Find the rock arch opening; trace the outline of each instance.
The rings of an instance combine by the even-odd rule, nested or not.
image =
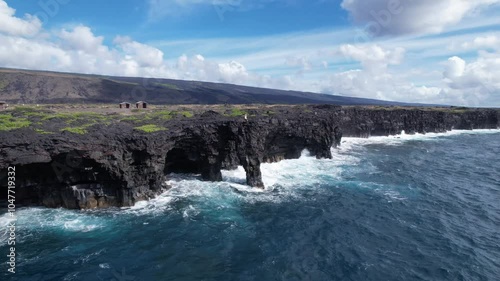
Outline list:
[[[181,148],[174,148],[167,153],[164,172],[167,174],[173,173],[188,174],[200,174],[202,170],[202,165],[200,157],[197,153],[191,152]]]

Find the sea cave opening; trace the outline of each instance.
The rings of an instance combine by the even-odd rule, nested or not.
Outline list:
[[[166,157],[165,168],[164,170],[166,174],[174,173],[187,174],[200,174],[202,166],[199,155],[196,153],[187,151],[183,149],[179,148],[174,148],[168,152]]]

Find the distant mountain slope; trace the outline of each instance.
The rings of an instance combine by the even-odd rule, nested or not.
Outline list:
[[[228,84],[164,79],[157,79],[117,77],[37,71],[6,69],[0,69],[0,99],[12,103],[116,103],[124,101],[134,102],[139,100],[143,100],[156,104],[294,104],[326,104],[349,105],[417,105],[369,99],[356,98],[296,91],[289,91],[251,87]]]

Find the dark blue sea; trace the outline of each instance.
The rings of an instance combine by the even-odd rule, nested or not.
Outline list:
[[[153,200],[141,203],[132,208],[88,211],[74,211],[61,209],[27,208],[18,210],[17,251],[18,262],[15,275],[7,274],[7,265],[2,262],[0,280],[218,280],[285,280],[500,280],[500,130],[359,139],[344,139],[341,149],[333,149],[334,160],[316,160],[305,151],[300,159],[262,165],[264,180],[267,188],[264,192],[245,187],[243,169],[224,172],[224,183],[200,182],[196,176],[172,175],[172,189]],[[5,213],[0,218],[1,233],[0,256],[5,262],[8,252],[4,230],[10,219]]]

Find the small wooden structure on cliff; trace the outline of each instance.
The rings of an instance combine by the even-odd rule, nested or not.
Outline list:
[[[131,103],[127,102],[123,102],[119,104],[120,109],[121,108],[125,108],[127,109],[131,107]]]
[[[140,101],[136,103],[136,107],[137,109],[144,108],[144,109],[147,108],[147,102],[141,101]]]

